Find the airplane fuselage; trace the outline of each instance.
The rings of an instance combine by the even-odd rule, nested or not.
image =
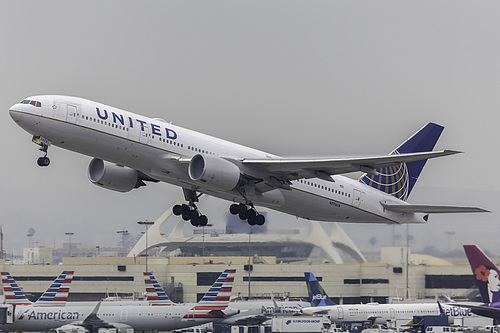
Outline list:
[[[304,308],[302,312],[309,315],[319,312],[327,314],[329,318],[332,322],[339,323],[347,321],[364,321],[373,320],[377,324],[385,324],[389,321],[404,320],[412,320],[414,316],[438,315],[442,314],[437,303],[392,304],[379,304],[375,303],[373,304],[339,305],[312,307]],[[450,317],[469,317],[474,315],[470,309],[462,308],[448,304],[441,304],[444,314]]]
[[[29,104],[15,104],[10,110],[11,117],[24,129],[32,134],[49,140],[54,145],[79,153],[134,169],[154,179],[238,203],[246,203],[247,199],[240,191],[224,184],[215,186],[195,180],[189,174],[187,161],[198,154],[208,158],[229,159],[240,161],[251,158],[256,159],[278,158],[278,156],[206,135],[171,124],[159,119],[150,118],[84,99],[73,97],[51,95],[30,97],[29,100],[40,101],[40,106]],[[406,202],[347,177],[337,175],[332,177],[333,181],[327,181],[317,178],[301,179],[292,182],[290,189],[276,188],[253,195],[252,203],[303,218],[321,221],[344,222],[390,223],[421,223],[425,222],[423,213],[400,213],[384,209],[380,202],[388,202],[404,204]],[[237,166],[242,172],[252,175],[258,175],[263,171],[242,163]]]
[[[116,305],[108,304],[99,308],[97,315],[100,319],[112,325],[119,326],[128,326],[138,330],[147,330],[154,329],[166,331],[199,325],[213,321],[222,320],[213,316],[206,311],[194,310],[195,304],[183,305],[161,306],[152,306],[145,302],[137,302],[137,304],[130,303],[122,305]],[[0,325],[0,328],[5,331],[46,331],[70,324],[81,324],[92,312],[98,302],[80,302],[73,304],[71,302],[63,306],[47,306],[39,307],[30,305],[26,306],[20,305],[16,307],[14,318],[14,323],[10,324]]]

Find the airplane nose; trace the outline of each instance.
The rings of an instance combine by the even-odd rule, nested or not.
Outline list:
[[[19,122],[22,114],[22,105],[18,104],[14,104],[9,110],[9,113],[11,117],[15,122]]]

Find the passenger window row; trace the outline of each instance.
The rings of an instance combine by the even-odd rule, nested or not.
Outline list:
[[[331,192],[337,194],[350,198],[351,196],[349,193],[339,190],[331,188],[327,186],[321,185],[319,185],[316,183],[304,180],[305,179],[300,179],[299,182],[309,186],[314,187]]]

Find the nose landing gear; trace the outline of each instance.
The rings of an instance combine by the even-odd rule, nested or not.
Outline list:
[[[51,145],[51,141],[43,137],[39,136],[33,136],[32,141],[33,142],[41,147],[39,150],[43,152],[45,156],[37,158],[37,164],[42,167],[46,167],[50,164],[50,160],[47,156],[49,146]]]

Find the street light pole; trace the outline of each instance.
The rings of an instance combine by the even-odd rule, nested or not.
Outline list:
[[[137,223],[140,225],[145,225],[146,231],[145,230],[146,244],[146,272],[150,272],[148,270],[148,228],[149,226],[154,224],[154,222],[145,220],[147,221],[138,221]]]

